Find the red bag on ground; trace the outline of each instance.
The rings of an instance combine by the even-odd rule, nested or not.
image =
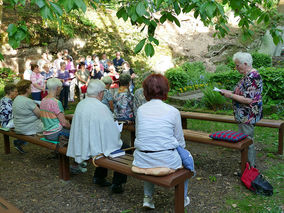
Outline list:
[[[258,170],[259,169],[253,168],[255,167],[250,167],[249,163],[247,161],[245,170],[241,178],[241,180],[245,185],[247,188],[253,191],[255,191],[255,190],[252,186],[252,181],[254,181],[259,174],[260,174]]]
[[[85,85],[81,86],[81,91],[82,93],[86,93],[87,91],[87,87],[88,86]]]

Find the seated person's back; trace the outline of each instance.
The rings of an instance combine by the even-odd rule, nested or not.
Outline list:
[[[131,79],[130,75],[126,74],[121,74],[119,78],[119,82],[120,86],[118,92],[114,94],[114,113],[115,119],[122,121],[134,121],[133,104],[133,95],[130,93],[129,88],[129,84]]]
[[[33,135],[37,133],[38,132],[42,132],[42,126],[43,128],[40,118],[40,111],[39,109],[33,100],[27,97],[31,94],[31,86],[32,82],[28,80],[22,80],[17,83],[18,96],[15,99],[12,106],[14,119],[15,131],[20,134],[29,135]]]
[[[61,102],[55,98],[60,94],[62,87],[62,83],[59,79],[55,78],[52,78],[47,81],[47,87],[49,88],[49,92],[47,96],[42,100],[40,106],[40,110],[41,120],[44,126],[44,131],[43,133],[46,139],[58,141],[59,139],[60,134],[67,136],[69,135],[69,130],[70,126],[69,122],[65,119],[64,114],[64,110]]]

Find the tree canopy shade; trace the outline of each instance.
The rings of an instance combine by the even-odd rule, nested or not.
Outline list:
[[[32,4],[39,8],[39,12],[43,19],[57,21],[60,26],[63,13],[68,13],[73,10],[80,10],[85,12],[88,6],[95,8],[102,6],[106,3],[112,3],[117,9],[116,17],[121,18],[125,21],[129,19],[132,25],[142,26],[141,31],[146,30],[148,35],[135,46],[134,52],[138,53],[144,48],[146,55],[152,57],[154,54],[154,45],[159,45],[159,41],[155,37],[155,31],[158,24],[162,24],[169,21],[180,27],[180,23],[177,17],[180,13],[185,13],[194,12],[194,17],[197,18],[199,17],[205,26],[213,26],[216,30],[215,36],[222,37],[229,33],[228,22],[228,18],[224,9],[233,11],[235,16],[239,17],[239,26],[243,33],[244,38],[252,37],[253,33],[250,27],[257,24],[260,24],[270,30],[274,43],[277,44],[282,41],[281,32],[277,27],[281,15],[278,14],[276,7],[280,0],[126,0],[122,1],[106,0],[4,0],[5,4],[16,9],[25,6],[25,4]],[[21,20],[17,23],[10,23],[7,30],[10,45],[14,48],[18,48],[23,39],[28,41],[29,36],[29,32],[25,22]]]

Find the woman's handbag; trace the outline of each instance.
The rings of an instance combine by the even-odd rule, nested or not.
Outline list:
[[[250,167],[249,163],[247,161],[245,171],[244,170],[243,174],[241,178],[241,181],[244,183],[247,188],[253,191],[255,191],[255,188],[252,187],[252,183],[260,173],[259,173],[258,169],[254,168],[255,167]]]
[[[269,196],[273,195],[273,188],[271,184],[266,180],[265,179],[263,176],[263,175],[260,174],[252,181],[251,186],[251,187],[255,189],[256,194],[260,194],[262,195]]]
[[[81,91],[82,93],[86,93],[87,91],[87,87],[88,86],[85,85],[81,86]]]

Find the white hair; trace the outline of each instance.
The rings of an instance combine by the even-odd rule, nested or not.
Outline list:
[[[92,81],[91,79],[88,85],[87,91],[87,95],[98,96],[98,94],[104,90],[105,88],[105,84],[100,80],[96,79],[92,79]]]
[[[237,60],[242,64],[246,63],[248,66],[252,67],[253,60],[251,55],[250,53],[242,52],[238,52],[234,54],[233,57],[233,61],[235,62]]]
[[[48,90],[55,91],[57,88],[62,86],[62,82],[57,78],[51,78],[47,80],[47,86]]]

